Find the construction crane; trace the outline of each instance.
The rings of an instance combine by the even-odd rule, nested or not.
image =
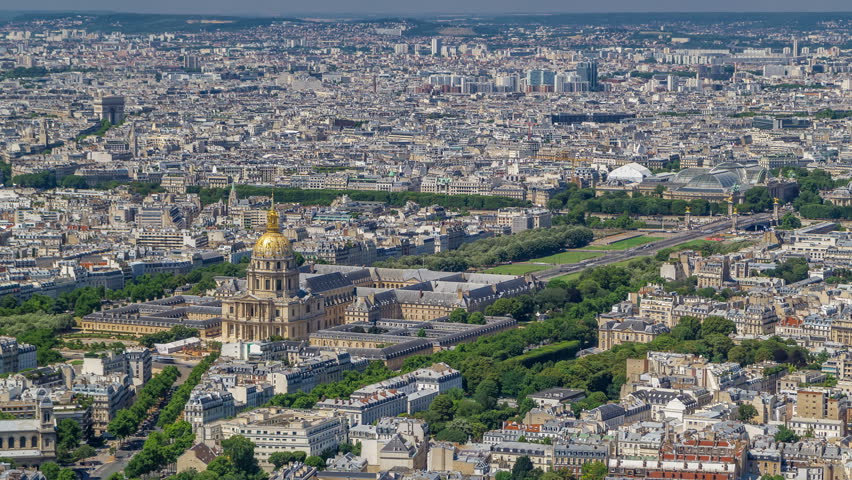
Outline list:
[[[588,159],[583,159],[570,156],[565,152],[556,155],[542,154],[535,155],[534,158],[543,160],[560,161],[564,162],[569,160],[572,164],[572,171],[571,182],[581,188],[583,187],[581,178],[577,173],[578,168],[582,162],[590,163]]]

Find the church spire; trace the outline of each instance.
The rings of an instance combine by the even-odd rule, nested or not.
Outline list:
[[[267,233],[280,233],[279,216],[273,204],[267,215]]]
[[[280,233],[279,219],[279,215],[275,207],[274,189],[273,187],[271,197],[271,206],[267,216],[267,232],[272,233]]]

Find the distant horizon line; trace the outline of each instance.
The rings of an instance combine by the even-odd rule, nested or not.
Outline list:
[[[398,17],[402,19],[416,17],[476,17],[511,16],[525,17],[573,15],[666,14],[699,15],[746,14],[780,15],[785,14],[852,14],[852,10],[778,10],[774,11],[758,10],[731,10],[723,11],[697,10],[693,11],[677,10],[629,10],[607,11],[545,11],[539,12],[499,11],[453,12],[414,12],[408,11],[386,12],[312,12],[308,11],[276,14],[255,12],[235,13],[166,12],[151,12],[128,10],[80,9],[7,9],[0,8],[0,12],[24,14],[89,14],[94,15],[117,14],[178,16],[232,17],[245,18],[302,18],[307,16],[331,18],[346,17],[350,19],[357,18],[393,18]]]

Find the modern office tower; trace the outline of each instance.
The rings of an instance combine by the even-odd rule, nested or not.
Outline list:
[[[555,79],[556,75],[554,71],[534,69],[527,72],[526,82],[526,86],[529,91],[553,91],[553,87],[555,86]]]
[[[409,48],[408,44],[404,43],[399,43],[401,44],[395,44],[394,47],[394,51],[395,55],[404,55],[408,54]]]
[[[598,79],[597,62],[581,62],[577,64],[576,69],[580,82],[588,82],[590,91],[597,91],[599,88]]]
[[[115,125],[124,120],[125,97],[121,96],[106,96],[98,95],[94,101],[94,112],[100,121],[106,120]]]
[[[504,92],[517,92],[519,84],[519,79],[517,75],[498,75],[495,79],[495,84],[497,91]]]
[[[200,71],[200,67],[201,63],[198,56],[190,55],[186,55],[184,58],[184,70],[189,71]]]
[[[792,53],[791,51],[793,57],[799,57],[798,40],[795,36],[793,39]]]
[[[441,39],[436,37],[431,40],[431,50],[432,56],[440,56],[442,47],[442,41]]]

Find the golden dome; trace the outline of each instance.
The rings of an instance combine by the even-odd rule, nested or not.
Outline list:
[[[276,210],[273,208],[267,213],[267,231],[257,241],[254,247],[253,253],[253,257],[274,258],[286,257],[292,255],[292,248],[289,241],[279,230],[279,218]]]

